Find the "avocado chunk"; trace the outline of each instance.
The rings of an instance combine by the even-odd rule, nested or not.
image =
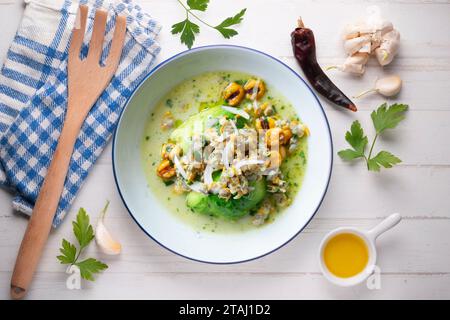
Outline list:
[[[210,119],[219,118],[223,116],[234,117],[235,115],[223,109],[221,105],[216,106],[207,108],[200,112],[188,118],[188,119],[170,134],[170,139],[181,147],[185,153],[187,152],[191,142],[191,140],[195,132],[198,131],[202,133],[206,126],[206,122]]]
[[[202,214],[206,214],[227,219],[238,219],[248,214],[252,210],[256,208],[259,203],[263,200],[266,194],[266,184],[264,179],[249,183],[254,189],[249,194],[238,199],[230,199],[228,200],[220,198],[214,194],[208,195],[196,192],[191,192],[187,195],[186,202],[187,206],[196,212]]]

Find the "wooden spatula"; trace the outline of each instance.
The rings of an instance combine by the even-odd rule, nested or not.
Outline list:
[[[57,147],[35,204],[34,209],[20,247],[11,281],[11,298],[18,299],[24,297],[27,292],[49,234],[53,220],[63,188],[74,146],[82,125],[88,113],[93,105],[110,81],[117,68],[122,51],[126,30],[126,18],[117,16],[113,38],[109,54],[103,66],[99,63],[102,52],[107,16],[107,12],[98,10],[95,15],[93,30],[87,57],[81,61],[80,52],[86,27],[86,22],[88,11],[87,6],[80,6],[78,18],[79,25],[73,30],[68,59],[68,104],[63,127],[59,139]]]

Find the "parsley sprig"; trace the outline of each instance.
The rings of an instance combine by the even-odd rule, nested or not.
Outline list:
[[[366,155],[365,151],[368,144],[368,139],[363,130],[358,120],[354,121],[351,126],[350,131],[346,132],[345,138],[352,148],[339,151],[338,154],[343,160],[347,160],[349,161],[360,158],[364,158],[367,164],[368,171],[380,171],[381,166],[385,168],[389,168],[401,162],[401,160],[388,151],[381,151],[376,155],[372,157],[374,146],[380,134],[386,130],[395,128],[405,117],[405,111],[407,110],[408,106],[404,104],[393,104],[388,107],[386,103],[384,103],[376,110],[371,113],[371,117],[376,133],[367,156]]]
[[[63,239],[61,248],[59,249],[61,254],[57,258],[61,264],[76,265],[80,270],[81,277],[87,280],[94,281],[93,274],[97,273],[109,267],[107,265],[93,258],[88,258],[79,262],[80,255],[83,251],[91,242],[94,238],[94,233],[93,228],[89,221],[89,217],[84,209],[80,208],[77,215],[76,220],[72,222],[73,228],[73,232],[79,244],[79,249],[77,250],[76,246],[65,239]]]
[[[180,40],[184,44],[190,49],[192,48],[196,36],[200,31],[200,27],[189,19],[191,16],[205,25],[220,32],[224,38],[228,39],[238,34],[238,33],[235,29],[229,28],[241,22],[247,9],[243,9],[235,15],[224,20],[219,24],[215,26],[208,23],[201,19],[194,11],[206,12],[210,0],[187,0],[186,5],[180,0],[177,0],[180,5],[186,10],[186,19],[173,25],[171,31],[173,35],[181,33]]]

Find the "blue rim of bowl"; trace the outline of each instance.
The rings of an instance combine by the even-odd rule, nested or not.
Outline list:
[[[118,123],[113,137],[112,156],[113,175],[117,189],[124,205],[131,217],[143,232],[154,241],[167,250],[177,255],[190,260],[203,263],[221,265],[235,264],[249,262],[267,256],[285,246],[301,233],[315,216],[323,201],[328,189],[331,179],[333,159],[333,144],[330,126],[324,110],[317,96],[306,81],[301,76],[285,63],[278,59],[264,52],[251,48],[243,46],[223,44],[219,44],[217,45],[210,45],[197,47],[193,49],[183,51],[161,62],[150,71],[132,92],[120,114]],[[147,232],[137,220],[129,208],[123,196],[117,179],[115,161],[115,153],[117,132],[124,113],[130,101],[146,80],[161,68],[173,60],[181,56],[195,52],[215,48],[227,48],[242,49],[263,55],[279,63],[289,70],[302,81],[309,90],[316,100],[324,117],[328,130],[330,141],[331,156],[329,168],[329,174],[327,184],[324,190],[321,198],[314,212],[304,226],[287,241],[275,248],[263,254],[248,259],[236,261],[222,262],[207,261],[194,258],[184,255],[166,246],[153,237],[149,232]]]

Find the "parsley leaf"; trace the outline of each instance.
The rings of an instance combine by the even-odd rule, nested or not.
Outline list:
[[[62,242],[62,247],[59,249],[62,255],[57,256],[57,259],[60,260],[61,264],[72,264],[75,262],[76,258],[76,254],[77,250],[75,246],[65,239],[63,239]]]
[[[364,135],[364,132],[358,120],[355,120],[352,124],[350,131],[347,131],[345,137],[346,141],[352,146],[354,150],[348,149],[339,152],[339,155],[347,160],[356,159],[354,158],[364,157],[365,148],[368,142],[367,136]]]
[[[93,258],[88,258],[88,259],[75,263],[75,265],[79,267],[81,276],[82,278],[87,280],[94,281],[93,275],[94,273],[98,273],[108,268],[109,267],[105,264]]]
[[[56,257],[62,265],[63,264],[75,265],[79,267],[81,277],[87,280],[93,281],[94,279],[92,275],[101,271],[107,268],[107,265],[93,258],[89,258],[80,262],[78,260],[83,251],[94,238],[94,233],[93,228],[89,221],[89,217],[84,209],[80,208],[77,215],[76,220],[72,222],[73,226],[73,232],[79,243],[79,250],[77,250],[76,246],[65,239],[62,240],[62,244],[59,250],[61,254]]]
[[[371,171],[380,171],[380,166],[382,166],[385,168],[391,168],[392,166],[401,162],[401,160],[392,154],[386,151],[380,151],[376,156],[368,160],[368,169]]]
[[[210,0],[187,0],[186,5],[180,0],[177,0],[180,5],[186,10],[186,19],[172,25],[171,33],[175,35],[180,34],[181,43],[185,44],[190,50],[194,43],[196,35],[200,32],[200,28],[197,24],[193,23],[190,19],[191,16],[205,25],[220,32],[227,39],[232,37],[238,34],[238,32],[230,27],[241,22],[246,11],[246,9],[244,9],[232,17],[229,17],[222,21],[219,25],[215,26],[204,21],[192,11],[206,11]]]
[[[365,155],[358,152],[351,149],[346,149],[338,152],[338,155],[344,160],[351,160],[363,157]]]
[[[357,120],[353,122],[350,131],[347,131],[345,137],[346,140],[352,148],[339,151],[338,154],[343,160],[353,160],[359,158],[364,158],[367,164],[368,170],[379,172],[381,167],[388,168],[392,168],[392,166],[401,162],[400,159],[389,152],[385,151],[380,151],[376,156],[372,157],[372,152],[376,141],[379,135],[387,129],[395,128],[405,117],[404,112],[407,110],[408,106],[403,104],[394,104],[388,107],[386,103],[384,103],[376,110],[371,113],[372,121],[376,131],[376,134],[371,145],[368,156],[366,156],[365,151],[368,141],[360,124]]]
[[[171,32],[172,34],[176,34],[180,33],[184,30],[186,22],[186,20],[182,21],[173,25],[172,24],[172,28]]]
[[[209,3],[209,0],[188,0],[187,3],[187,4],[191,10],[206,11],[207,7]]]
[[[227,18],[214,28],[217,30],[222,34],[224,38],[228,39],[238,34],[239,33],[235,30],[228,27],[241,23],[239,22],[241,22],[246,11],[246,9],[242,9],[239,13],[232,17]]]
[[[348,143],[359,153],[364,154],[364,151],[366,146],[368,142],[367,136],[364,135],[364,132],[358,120],[354,121],[351,127],[351,131],[347,131],[345,138]]]
[[[197,34],[201,31],[198,25],[192,22],[188,19],[185,20],[172,26],[172,34],[176,34],[181,32],[181,36],[180,38],[182,43],[186,45],[190,50],[195,40],[195,34]]]
[[[80,208],[75,221],[72,222],[73,226],[73,231],[78,241],[80,246],[80,250],[87,246],[94,238],[94,234],[93,229],[89,222],[89,217],[84,209]]]
[[[408,109],[408,105],[402,104],[394,104],[388,107],[386,103],[383,103],[377,110],[372,112],[371,115],[372,120],[377,133],[378,134],[382,133],[384,130],[389,129],[395,128],[401,120],[405,118],[404,112]]]

